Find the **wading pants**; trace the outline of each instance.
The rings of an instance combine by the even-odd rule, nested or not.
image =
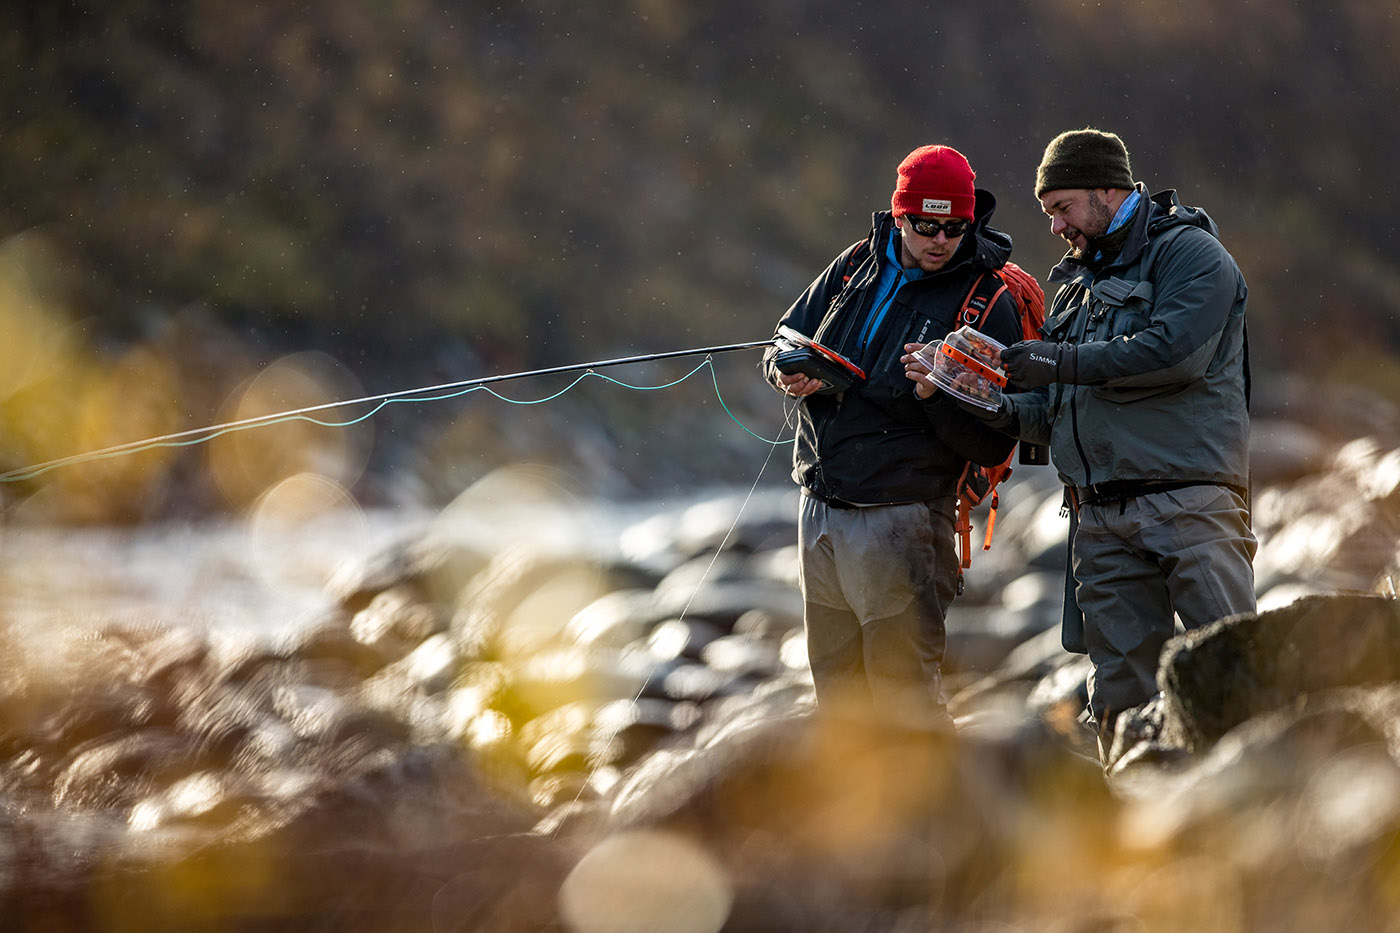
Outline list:
[[[839,509],[804,494],[799,525],[800,572],[807,643],[819,709],[845,715],[875,715],[889,724],[917,728],[943,728],[951,726],[941,692],[941,671],[946,639],[944,618],[955,594],[957,559],[953,532],[954,498],[947,497],[927,502]]]
[[[1084,615],[1085,643],[1092,665],[1088,686],[1091,711],[1102,741],[1111,741],[1113,724],[1119,713],[1147,702],[1158,691],[1156,678],[1162,647],[1175,632],[1174,613],[1186,629],[1193,629],[1230,615],[1256,611],[1252,560],[1258,545],[1249,527],[1246,505],[1238,494],[1221,486],[1197,486],[1081,505],[1073,547],[1076,598]]]

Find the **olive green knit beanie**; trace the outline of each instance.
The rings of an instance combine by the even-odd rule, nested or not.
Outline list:
[[[1039,199],[1045,192],[1064,189],[1133,188],[1134,182],[1126,146],[1115,133],[1086,128],[1062,133],[1051,141],[1046,148],[1036,174],[1035,195]]]

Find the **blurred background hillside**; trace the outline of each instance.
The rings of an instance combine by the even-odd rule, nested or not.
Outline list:
[[[993,224],[1013,234],[1017,261],[1042,279],[1062,252],[1029,189],[1045,141],[1062,130],[1091,124],[1123,135],[1139,179],[1209,210],[1250,282],[1251,346],[1260,383],[1299,373],[1376,397],[1400,397],[1400,231],[1394,219],[1400,146],[1400,14],[1392,0],[1128,0],[1021,0],[976,4],[602,0],[593,3],[310,0],[295,5],[172,0],[41,3],[15,0],[0,50],[0,470],[248,412],[247,380],[285,353],[318,354],[313,390],[277,387],[258,410],[593,359],[767,338],[778,315],[835,252],[866,232],[871,211],[887,206],[896,163],[911,147],[941,140],[964,150],[1000,204]],[[593,462],[630,490],[736,467],[702,452],[738,442],[747,452],[733,480],[746,483],[768,452],[733,426],[706,384],[683,396],[607,390],[534,410],[475,401],[386,413],[339,446],[351,488],[368,473],[401,478],[383,497],[442,494],[499,461],[541,458]],[[198,487],[171,452],[140,457],[127,475],[81,475],[63,495],[68,510],[83,484],[106,483],[80,518],[138,518]],[[752,354],[715,363],[725,401],[745,423],[771,438],[782,424],[779,398],[757,382]],[[558,432],[588,423],[596,434],[559,451]],[[697,432],[685,426],[701,415],[727,427]],[[221,477],[224,500],[254,496]],[[638,376],[658,383],[686,369],[663,368]],[[643,440],[654,445],[644,468],[631,463]],[[554,384],[520,389],[520,397],[544,396]]]

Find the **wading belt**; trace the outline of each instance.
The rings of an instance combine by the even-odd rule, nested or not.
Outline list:
[[[1230,489],[1245,497],[1244,491],[1230,484],[1200,480],[1180,481],[1129,480],[1125,481],[1110,481],[1083,487],[1072,487],[1073,497],[1076,506],[1106,502],[1122,502],[1148,494],[1170,491],[1199,486],[1217,486]]]

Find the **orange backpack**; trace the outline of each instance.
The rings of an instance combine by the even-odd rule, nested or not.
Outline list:
[[[1036,465],[1048,462],[1048,453],[1042,446],[1018,444],[1003,463],[988,467],[968,462],[958,482],[955,528],[958,538],[960,561],[957,583],[958,594],[963,592],[963,570],[971,566],[971,510],[985,501],[990,501],[983,551],[990,548],[999,502],[998,486],[1011,475],[1013,459],[1019,447],[1023,464]],[[1040,329],[1045,319],[1044,292],[1037,280],[1014,263],[1008,261],[1001,269],[983,273],[975,283],[963,303],[958,318],[959,323],[978,329],[989,311],[1004,292],[1010,292],[1022,327],[1022,339],[1040,339]]]

